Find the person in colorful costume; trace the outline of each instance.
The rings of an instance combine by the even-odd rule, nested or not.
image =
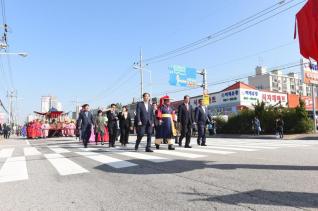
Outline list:
[[[172,138],[176,135],[176,131],[173,120],[174,120],[175,112],[171,107],[170,104],[170,98],[169,96],[165,96],[161,98],[160,99],[160,104],[158,109],[156,113],[156,117],[159,121],[159,125],[158,130],[156,134],[156,138],[155,143],[157,149],[159,149],[160,145],[163,141],[165,139],[167,139],[168,143],[168,149],[170,150],[174,150]]]

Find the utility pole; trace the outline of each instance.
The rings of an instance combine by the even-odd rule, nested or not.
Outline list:
[[[140,93],[141,99],[144,97],[142,96],[144,91],[144,81],[143,83],[144,77],[144,71],[145,65],[143,63],[142,49],[140,49],[140,55],[139,62],[135,63],[134,62],[133,68],[139,70],[140,72]]]
[[[141,85],[141,89],[140,92],[141,90],[140,95],[142,100],[143,90],[143,62],[142,58],[143,60],[142,55],[142,49],[140,49],[140,59],[139,63],[140,73],[141,80],[140,85]]]
[[[201,87],[203,88],[203,103],[206,105],[210,104],[209,103],[208,87],[207,78],[207,73],[206,69],[202,69],[202,70],[197,73],[201,75],[202,75],[203,79]]]
[[[13,91],[9,91],[7,92],[8,104],[9,104],[8,107],[9,112],[8,110],[9,117],[8,120],[9,125],[11,126],[12,123],[14,123],[13,120],[13,113],[14,115],[13,106],[13,98],[17,98],[17,94],[16,90],[11,90]]]

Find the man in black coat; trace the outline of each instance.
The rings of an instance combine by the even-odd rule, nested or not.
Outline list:
[[[207,108],[203,105],[203,101],[201,98],[199,101],[199,105],[195,110],[195,120],[197,125],[198,133],[197,144],[203,146],[207,146],[206,143],[206,126],[209,121],[208,115],[207,112]],[[202,139],[202,143],[201,141]]]
[[[91,134],[92,127],[94,123],[93,118],[93,116],[89,110],[89,106],[88,104],[84,104],[82,107],[82,110],[79,115],[77,122],[77,129],[80,129],[81,131],[81,137],[83,141],[84,147],[87,148],[87,145],[89,141]]]
[[[116,111],[116,104],[111,104],[111,111],[110,109],[107,113],[108,122],[109,138],[109,147],[113,147],[115,146],[115,142],[117,137],[118,125],[118,113]]]
[[[191,138],[191,133],[192,125],[194,121],[192,106],[190,104],[190,98],[187,94],[185,97],[184,95],[184,101],[178,108],[178,122],[180,123],[181,129],[181,134],[179,140],[179,145],[181,148],[183,138],[186,137],[185,148],[191,148],[190,144]]]
[[[137,103],[136,112],[137,132],[137,138],[135,146],[135,150],[138,150],[139,145],[145,133],[147,133],[147,139],[146,152],[153,152],[151,149],[151,138],[153,130],[154,122],[154,114],[153,109],[150,103],[149,102],[150,96],[148,93],[144,93],[143,96],[143,101]]]

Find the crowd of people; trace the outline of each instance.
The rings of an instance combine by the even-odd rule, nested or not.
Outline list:
[[[185,138],[184,148],[191,148],[190,143],[193,128],[197,128],[198,135],[197,140],[197,145],[206,146],[206,129],[208,124],[215,125],[215,122],[209,117],[207,109],[203,104],[203,100],[199,100],[199,105],[194,109],[190,104],[190,97],[186,95],[182,104],[176,110],[170,105],[171,100],[169,96],[165,96],[161,98],[159,104],[155,102],[150,104],[150,95],[147,93],[143,93],[143,101],[137,103],[134,120],[132,125],[132,119],[126,106],[125,105],[119,113],[117,110],[116,104],[112,104],[110,108],[106,111],[99,110],[95,118],[91,112],[88,104],[83,105],[77,121],[76,127],[80,133],[80,138],[83,142],[85,149],[94,134],[96,145],[99,141],[103,146],[106,141],[109,141],[109,147],[114,147],[120,133],[120,142],[123,147],[128,143],[130,131],[133,131],[133,126],[135,127],[137,135],[135,149],[138,150],[142,138],[147,134],[147,139],[145,151],[152,152],[151,145],[152,136],[155,135],[155,147],[159,150],[162,143],[168,143],[168,150],[174,150],[174,142],[183,147],[183,139]]]
[[[61,122],[63,121],[59,121],[53,120],[50,125],[49,122],[44,120],[40,120],[38,119],[32,121],[25,125],[22,129],[22,136],[26,136],[28,138],[33,139],[37,139],[42,138],[44,139],[50,136],[51,137],[57,136],[60,137],[64,136],[65,137],[75,137],[75,132],[76,127],[75,125],[75,121],[68,121],[68,120]]]

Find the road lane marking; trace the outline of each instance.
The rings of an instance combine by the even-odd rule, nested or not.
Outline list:
[[[15,148],[5,148],[7,149],[2,149],[0,152],[0,158],[8,158],[12,156],[14,149]]]
[[[63,148],[57,147],[48,147],[48,148],[56,153],[60,154],[65,153],[67,153],[72,152],[68,150]]]
[[[216,154],[220,154],[224,155],[236,153],[236,152],[229,151],[215,150],[205,148],[201,147],[203,148],[178,148],[178,150],[190,151],[199,152],[209,153]]]
[[[138,165],[124,160],[122,160],[108,156],[93,152],[75,152],[75,153],[88,158],[99,162],[110,166],[114,168],[125,168],[129,167],[136,166]]]
[[[245,148],[260,149],[278,149],[278,147],[261,146],[247,145],[236,145],[233,144],[229,145],[222,145],[221,146],[225,146],[228,147],[226,146],[233,147]],[[208,145],[209,146],[219,146],[221,145]]]
[[[24,150],[24,154],[25,156],[29,156],[40,155],[41,153],[34,147],[25,147]]]
[[[220,146],[214,146],[208,145],[210,146],[206,146],[206,148],[211,149],[220,149],[227,150],[242,151],[258,151],[257,149],[253,149],[245,148],[236,147]]]
[[[90,172],[85,169],[71,160],[67,158],[66,159],[63,155],[52,153],[54,154],[43,154],[58,172],[59,174],[63,176],[68,175],[85,173]]]
[[[27,145],[30,145],[30,143],[27,139],[25,140]]]
[[[117,154],[122,155],[135,158],[138,159],[145,160],[156,163],[160,163],[170,161],[170,159],[162,157],[155,156],[142,153],[136,152],[120,152]]]
[[[168,155],[180,157],[191,158],[196,159],[194,158],[199,158],[206,157],[206,155],[202,155],[190,153],[179,152],[176,150],[172,151],[166,150],[155,150],[154,152],[156,153]]]
[[[28,179],[28,175],[26,163],[26,160],[24,156],[19,156],[21,157],[15,157],[7,158],[6,162],[5,162],[0,171],[0,183],[9,182],[15,181],[26,180]]]

